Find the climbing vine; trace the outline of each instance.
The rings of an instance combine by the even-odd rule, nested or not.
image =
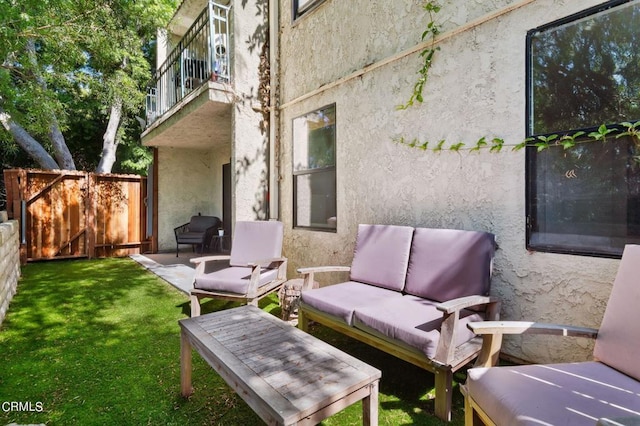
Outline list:
[[[407,138],[400,136],[393,138],[393,142],[425,151],[459,151],[466,150],[472,152],[487,149],[491,152],[500,152],[505,147],[509,146],[515,151],[528,147],[535,147],[539,152],[551,147],[561,147],[565,149],[569,149],[581,144],[596,142],[606,143],[612,139],[616,139],[627,136],[631,137],[636,148],[640,151],[640,121],[626,122],[615,125],[601,125],[594,131],[588,133],[581,131],[561,136],[557,134],[543,135],[527,138],[516,144],[506,144],[504,139],[497,137],[482,136],[476,141],[469,144],[465,142],[448,143],[443,139],[435,141],[421,140],[417,138]],[[436,52],[440,51],[440,47],[436,46],[437,36],[441,33],[442,25],[436,19],[442,7],[438,1],[425,0],[422,6],[428,17],[426,27],[422,35],[422,41],[428,41],[427,45],[420,53],[422,60],[420,68],[417,72],[419,76],[413,87],[412,94],[407,102],[397,106],[397,110],[405,110],[413,106],[417,103],[424,103],[423,95]],[[634,160],[640,164],[640,155],[635,155]],[[610,134],[617,131],[615,137]]]

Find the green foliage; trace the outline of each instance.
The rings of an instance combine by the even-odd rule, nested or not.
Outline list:
[[[489,152],[499,152],[506,146],[511,146],[513,151],[518,151],[528,147],[535,147],[539,152],[552,147],[561,147],[566,150],[575,147],[576,145],[594,142],[606,142],[609,135],[616,132],[616,139],[627,136],[632,138],[636,146],[640,149],[640,121],[632,123],[625,122],[615,126],[608,126],[604,125],[599,126],[597,130],[589,133],[582,131],[578,131],[572,134],[568,134],[560,136],[558,134],[544,135],[527,138],[518,143],[506,145],[504,139],[496,137],[492,138],[490,145],[487,141],[488,137],[484,136],[479,139],[474,145],[467,145],[463,142],[454,143],[446,146],[446,140],[440,140],[436,146],[430,150],[437,152],[445,150],[455,151],[468,150],[471,152],[478,152],[484,149],[489,149]],[[392,140],[396,143],[423,150],[427,150],[429,143],[428,141],[420,142],[416,137],[409,142],[402,136],[398,136]]]
[[[425,30],[422,34],[421,39],[430,43],[420,54],[423,60],[421,68],[418,71],[419,77],[417,81],[414,85],[412,94],[406,104],[397,106],[397,109],[402,110],[409,108],[416,102],[423,103],[424,100],[423,95],[424,87],[427,82],[435,53],[441,49],[435,45],[436,37],[441,33],[441,25],[435,21],[435,17],[441,8],[438,2],[429,0],[423,4],[423,9],[427,12],[429,19]]]
[[[122,99],[125,116],[138,113],[144,100],[146,84],[150,78],[152,65],[148,57],[148,46],[155,37],[157,28],[164,26],[177,6],[178,0],[111,0],[103,3],[86,0],[23,0],[19,2],[12,0],[0,2],[0,71],[0,107],[47,148],[47,135],[52,122],[52,116],[56,118],[74,156],[79,164],[97,164],[99,158],[87,159],[84,155],[99,155],[108,112],[114,99]],[[13,142],[6,131],[0,127],[0,144],[7,145]],[[84,126],[83,119],[88,119],[91,123]],[[34,48],[31,53],[28,48],[31,42]]]

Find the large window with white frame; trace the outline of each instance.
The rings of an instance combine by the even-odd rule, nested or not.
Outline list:
[[[294,202],[294,227],[330,231],[335,231],[337,226],[336,179],[336,106],[333,104],[293,119],[293,180]]]
[[[612,257],[620,256],[626,243],[640,243],[640,141],[628,132],[629,126],[640,119],[640,33],[637,26],[640,21],[640,0],[612,1],[530,31],[527,36],[527,136],[539,140],[564,141],[542,150],[534,146],[527,147],[527,248],[542,251]],[[594,141],[596,134],[605,135],[604,141]]]

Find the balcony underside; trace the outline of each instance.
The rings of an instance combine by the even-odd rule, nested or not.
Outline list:
[[[225,89],[225,85],[213,82],[209,82],[191,93],[152,124],[141,136],[143,146],[164,147],[173,147],[197,149],[208,149],[230,143],[231,139],[232,99],[232,93]]]

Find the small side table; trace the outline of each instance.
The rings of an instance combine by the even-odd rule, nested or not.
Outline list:
[[[281,317],[283,321],[289,321],[291,315],[297,310],[302,287],[304,280],[300,278],[297,278],[286,281],[278,292],[279,300],[282,312]],[[314,281],[312,287],[317,289],[319,285],[318,282]]]
[[[225,246],[224,242],[227,237],[226,235],[218,235],[216,234],[211,237],[210,247],[214,250],[218,248],[220,252],[226,251],[225,250]]]

